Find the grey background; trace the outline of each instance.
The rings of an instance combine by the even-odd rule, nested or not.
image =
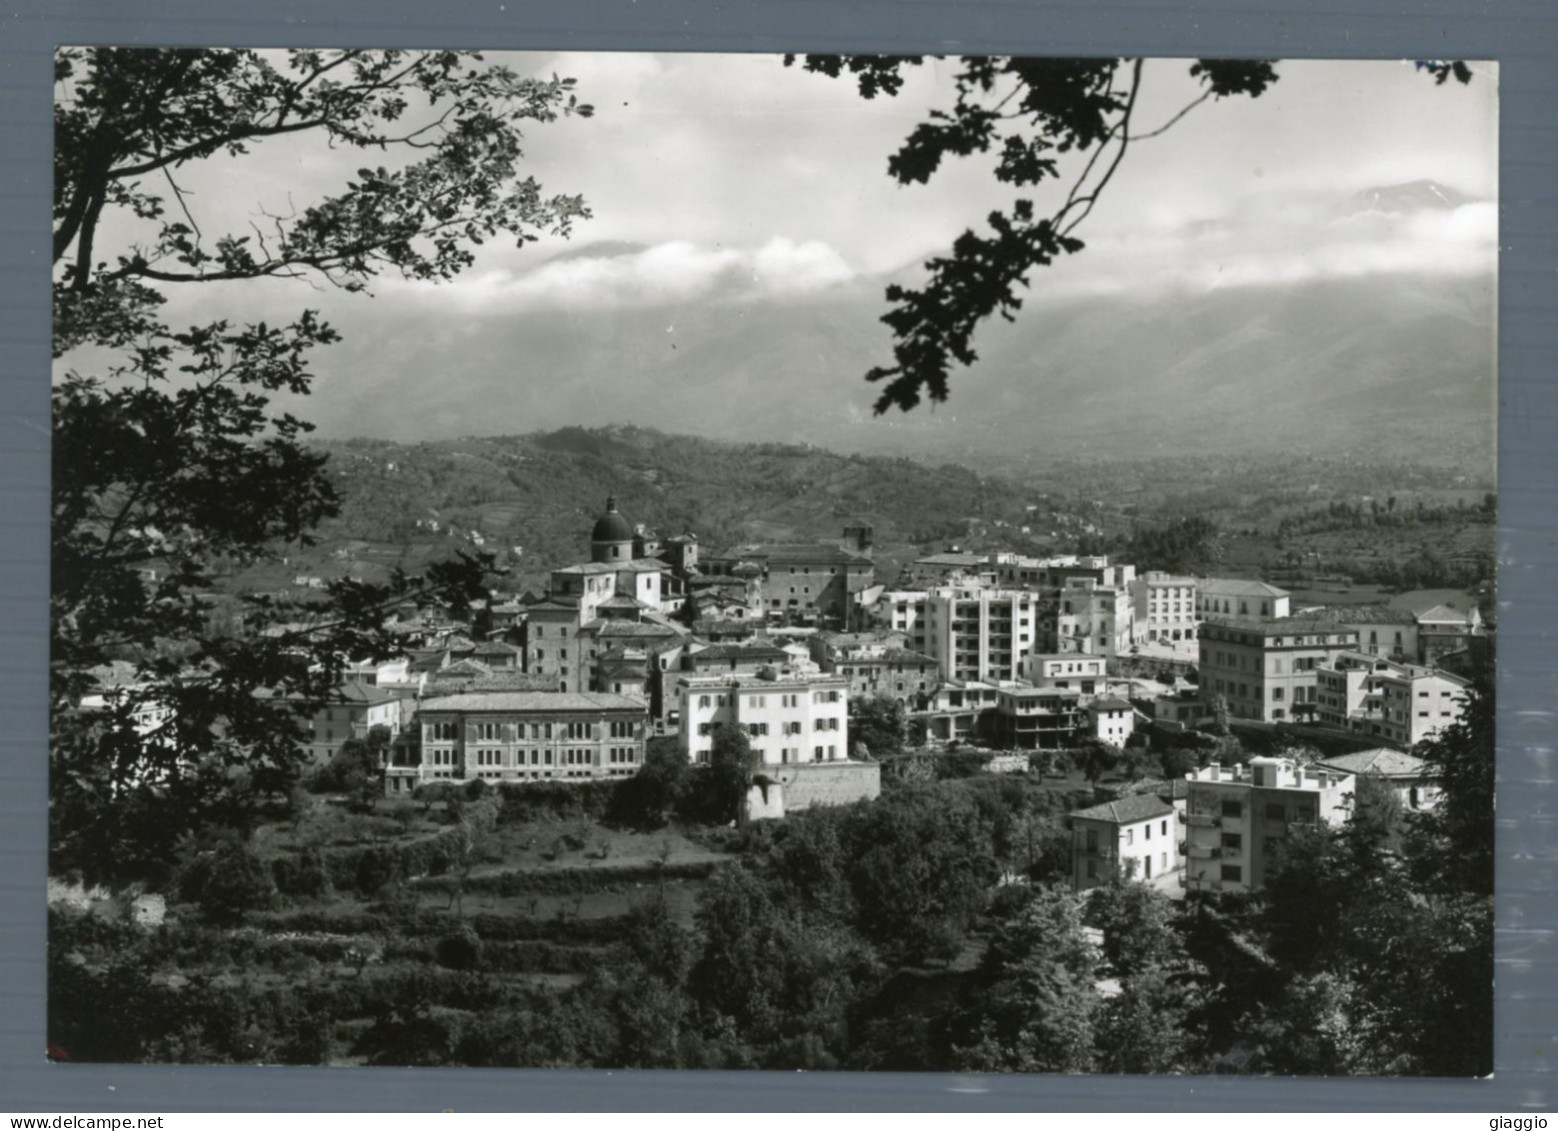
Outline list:
[[[1554,187],[1558,182],[1558,8],[1548,0],[1417,0],[1406,13],[1398,0],[1209,0],[1118,0],[1015,3],[1010,0],[609,0],[375,0],[301,0],[263,5],[244,0],[16,0],[0,9],[0,595],[0,1110],[23,1113],[289,1110],[1279,1110],[1516,1112],[1550,1107],[1557,997],[1558,845],[1552,762],[1558,742],[1553,637],[1558,631],[1557,385],[1550,370],[1558,346]],[[750,1073],[184,1068],[48,1064],[44,1059],[44,888],[45,856],[51,52],[62,43],[455,47],[669,51],[851,51],[1033,54],[1497,59],[1501,65],[1499,830],[1496,1078],[1490,1081],[1206,1078],[1002,1077]]]

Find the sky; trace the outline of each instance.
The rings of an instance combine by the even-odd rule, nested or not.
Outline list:
[[[479,352],[486,330],[506,318],[556,310],[574,318],[610,318],[617,309],[665,309],[669,327],[687,304],[785,304],[881,289],[885,278],[901,277],[1021,193],[993,179],[986,156],[947,162],[928,185],[900,186],[887,176],[887,159],[933,106],[950,104],[955,59],[916,67],[899,97],[861,100],[852,83],[785,67],[779,55],[488,54],[521,73],[573,76],[595,115],[530,127],[525,164],[549,193],[581,194],[592,212],[565,241],[548,237],[523,249],[489,244],[463,277],[438,285],[380,277],[373,300],[274,281],[171,288],[168,313],[175,322],[244,311],[279,317],[306,304],[374,339],[392,340],[429,316],[455,322],[469,348]],[[1284,61],[1278,82],[1263,95],[1206,102],[1159,136],[1136,143],[1082,230],[1088,249],[1043,272],[1042,294],[1150,296],[1316,279],[1395,274],[1491,276],[1496,264],[1497,74],[1494,64],[1474,64],[1473,83],[1440,85],[1402,61]],[[360,151],[325,148],[306,135],[268,140],[242,163],[211,159],[179,175],[206,230],[243,229],[250,219],[317,200],[367,160]],[[1200,92],[1185,60],[1149,60],[1134,116],[1137,133],[1163,125]],[[1360,206],[1354,193],[1426,178],[1467,197],[1459,206],[1383,211]],[[1053,207],[1065,189],[1051,185],[1032,194],[1041,212]],[[394,366],[394,353],[380,353],[370,366]]]

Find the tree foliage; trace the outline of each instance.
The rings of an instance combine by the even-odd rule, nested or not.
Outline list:
[[[169,287],[266,278],[304,278],[358,292],[385,269],[415,280],[447,280],[471,263],[474,245],[505,234],[524,243],[544,231],[564,233],[585,211],[577,197],[548,197],[520,171],[522,126],[583,113],[569,79],[529,80],[460,52],[155,50],[62,49],[55,65],[54,354],[78,365],[55,383],[51,626],[51,845],[56,867],[111,881],[165,872],[181,834],[252,808],[255,797],[285,792],[299,770],[300,721],[326,700],[346,658],[385,653],[383,610],[408,596],[439,595],[458,610],[482,591],[483,562],[458,556],[415,580],[397,572],[385,585],[340,580],[316,604],[255,596],[243,600],[243,633],[211,631],[209,597],[222,571],[273,557],[284,544],[301,543],[340,506],[319,455],[302,446],[308,423],[271,407],[271,395],[308,393],[314,351],[337,341],[336,333],[309,310],[280,326],[228,316],[180,330],[161,318]],[[233,231],[186,186],[191,165],[209,160],[231,164],[230,185],[242,186],[244,162],[267,140],[285,135],[381,155],[334,194]],[[110,660],[127,665],[97,709],[81,709]]]

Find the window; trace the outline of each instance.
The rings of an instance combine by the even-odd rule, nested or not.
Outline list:
[[[1220,812],[1222,817],[1229,818],[1237,818],[1241,816],[1243,811],[1241,802],[1234,800],[1225,800],[1221,802]]]
[[[1235,833],[1225,833],[1221,835],[1220,842],[1221,847],[1225,850],[1238,851],[1242,851],[1242,835]]]
[[[1093,829],[1088,829],[1085,834],[1086,848],[1087,853],[1092,854],[1097,854],[1099,846],[1097,830]]]
[[[1226,864],[1221,866],[1220,877],[1224,882],[1242,882],[1242,866],[1238,865],[1228,865]]]
[[[1160,835],[1167,836],[1167,821],[1166,819],[1160,822]]]
[[[1268,803],[1265,807],[1265,815],[1268,820],[1284,821],[1286,817],[1285,807],[1280,803]]]
[[[501,740],[500,729],[500,724],[488,722],[476,724],[477,740],[485,742],[496,742]]]
[[[1125,829],[1126,844],[1130,845],[1134,843],[1134,829]]]
[[[823,747],[819,745],[814,747],[814,756],[816,760],[821,760],[823,757]]]
[[[701,736],[708,736],[712,730],[712,725],[708,723],[700,723],[698,726],[698,734]]]

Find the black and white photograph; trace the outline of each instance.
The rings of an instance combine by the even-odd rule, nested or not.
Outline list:
[[[1471,1078],[1493,1073],[1499,66],[1475,59],[1288,59],[79,47],[55,53],[46,1056],[73,1063]]]

